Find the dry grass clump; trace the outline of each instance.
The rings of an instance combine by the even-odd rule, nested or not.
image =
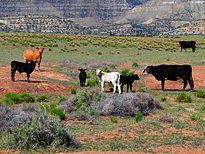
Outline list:
[[[158,100],[152,98],[149,94],[145,93],[123,93],[125,94],[117,95],[105,95],[102,101],[97,102],[93,102],[91,105],[94,107],[97,107],[97,109],[100,113],[100,115],[105,116],[109,116],[113,115],[118,116],[135,116],[136,113],[139,112],[143,114],[143,115],[147,115],[148,113],[153,111],[157,109],[163,109],[162,105],[161,104]]]
[[[16,149],[29,149],[49,148],[54,149],[60,147],[62,148],[67,147],[79,148],[80,144],[74,137],[67,126],[62,123],[59,118],[55,117],[50,117],[44,112],[36,105],[25,105],[16,110],[14,110],[6,106],[4,103],[0,102],[0,129],[1,127],[0,133],[2,137],[2,140],[0,140],[0,144],[1,144],[3,148]]]

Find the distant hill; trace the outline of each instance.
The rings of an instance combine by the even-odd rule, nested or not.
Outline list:
[[[110,22],[112,22],[114,18],[115,18],[121,15],[125,15],[126,12],[132,10],[135,6],[143,4],[150,0],[42,0],[44,1],[38,0],[1,0],[0,3],[0,17],[18,15],[16,16],[25,15],[54,15],[63,18],[68,18],[84,26],[88,26],[97,25],[101,23]]]
[[[65,20],[72,21],[80,26],[86,27],[89,29],[82,29],[88,34],[112,34],[127,35],[132,34],[136,35],[149,34],[156,34],[169,32],[174,33],[174,30],[185,31],[179,28],[186,27],[197,27],[200,26],[199,34],[204,33],[203,29],[205,21],[205,0],[43,0],[0,0],[0,17],[34,15],[48,15],[58,17]],[[131,24],[132,26],[126,27],[122,27],[123,24]],[[188,30],[190,34],[194,32],[196,28],[190,33],[190,28],[188,28],[184,33]],[[147,32],[142,32],[145,30]]]
[[[174,27],[176,28],[188,22],[194,21],[205,20],[205,1],[203,0],[152,0],[144,4],[135,7],[124,16],[123,16],[116,22],[119,23],[128,22],[132,22],[140,24],[145,24],[160,27],[158,26],[167,27]]]

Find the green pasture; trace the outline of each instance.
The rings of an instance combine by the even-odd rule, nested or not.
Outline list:
[[[130,62],[161,64],[168,61],[172,61],[180,64],[203,65],[204,61],[205,61],[204,56],[205,40],[203,36],[180,36],[180,38],[164,38],[163,36],[149,37],[134,37],[100,36],[83,36],[52,34],[17,34],[13,33],[9,34],[1,33],[0,36],[0,49],[1,51],[0,60],[8,62],[12,60],[16,60],[23,61],[23,51],[28,48],[34,49],[38,46],[42,46],[46,48],[46,49],[43,55],[43,62],[61,62],[65,60],[72,60],[85,63],[98,62],[98,63],[105,62],[111,62],[118,63],[122,64]],[[180,48],[178,44],[178,40],[197,40],[197,45],[196,52],[192,54],[191,49],[187,49],[187,52],[180,52]]]
[[[166,63],[173,64],[189,64],[193,66],[204,66],[205,60],[205,37],[200,35],[175,36],[133,37],[103,36],[99,36],[51,34],[27,34],[5,33],[0,33],[0,61],[8,66],[12,60],[23,61],[23,51],[28,48],[33,49],[38,46],[42,46],[46,48],[43,54],[42,62],[62,63],[71,60],[80,63],[87,63],[87,65],[94,63],[114,63],[120,65],[127,63],[150,64],[154,65]],[[88,122],[91,120],[97,121],[98,125],[91,125],[80,123],[73,121],[67,123],[76,137],[83,140],[83,146],[78,149],[52,149],[51,152],[62,151],[84,151],[88,150],[105,151],[127,151],[132,152],[167,153],[171,152],[163,149],[163,146],[174,146],[186,148],[201,148],[205,153],[205,106],[205,100],[196,96],[195,92],[199,90],[198,88],[193,92],[189,91],[185,91],[186,95],[192,98],[191,103],[183,101],[178,103],[176,99],[180,91],[161,91],[145,88],[145,91],[155,98],[161,101],[165,110],[158,110],[147,116],[141,122],[136,122],[134,117],[117,117],[117,122],[113,122],[107,117],[94,117],[81,121]],[[192,49],[187,49],[187,52],[180,52],[180,48],[178,42],[181,40],[196,40],[196,52],[192,52]],[[160,117],[170,116],[174,120],[171,122],[159,122]],[[44,103],[51,104],[49,103],[58,102],[59,96],[51,96],[50,100]],[[50,149],[40,149],[33,152],[48,152]],[[114,137],[107,140],[103,134]],[[57,71],[64,72],[60,66]],[[74,85],[71,83],[62,83],[60,84],[65,84]],[[143,83],[139,83],[141,87],[144,87]],[[72,95],[69,93],[66,100]],[[143,81],[145,79],[139,78]],[[141,66],[139,69],[143,69]],[[71,115],[65,115],[68,117]]]

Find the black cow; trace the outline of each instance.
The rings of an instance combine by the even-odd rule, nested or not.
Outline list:
[[[186,48],[192,48],[192,52],[195,52],[195,47],[196,41],[179,41],[179,43],[181,47],[181,53],[184,48],[185,50],[186,53]]]
[[[11,80],[14,81],[15,81],[15,76],[16,70],[21,74],[23,72],[27,73],[27,82],[29,83],[30,74],[34,71],[35,67],[37,62],[36,61],[32,61],[29,63],[24,63],[16,61],[12,61],[11,64]]]
[[[85,85],[87,74],[85,71],[87,69],[78,69],[80,72],[79,76],[80,84],[81,87],[85,87]]]
[[[127,93],[129,89],[129,85],[130,87],[130,92],[132,92],[132,84],[134,81],[135,80],[139,80],[139,78],[137,74],[134,75],[130,76],[128,76],[120,75],[120,84],[122,84],[121,87],[121,91],[123,94],[123,88],[124,84],[127,84]]]
[[[144,70],[142,75],[151,74],[159,81],[161,81],[162,90],[164,90],[164,85],[165,79],[170,80],[176,81],[181,78],[183,79],[184,83],[183,91],[184,91],[187,85],[187,81],[188,81],[191,89],[192,91],[194,88],[194,82],[192,76],[192,67],[189,65],[167,65],[149,66],[147,65]]]

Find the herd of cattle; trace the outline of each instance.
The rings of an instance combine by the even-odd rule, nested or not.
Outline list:
[[[188,81],[191,90],[195,89],[194,88],[194,82],[192,76],[192,67],[189,65],[156,65],[158,66],[147,65],[144,70],[142,74],[144,75],[148,74],[152,74],[157,80],[161,82],[162,90],[164,90],[164,85],[165,79],[175,81],[179,79],[182,79],[184,83],[183,89],[181,90],[185,90]],[[40,65],[42,57],[43,52],[46,48],[40,47],[36,49],[38,50],[34,50],[26,49],[24,52],[24,63],[16,61],[12,61],[11,64],[11,80],[15,82],[15,73],[17,70],[20,74],[23,72],[27,73],[27,82],[29,82],[30,75],[34,70],[37,62],[38,64],[38,69],[40,72]],[[112,83],[114,87],[114,89],[113,93],[117,92],[116,91],[117,86],[118,88],[119,94],[123,92],[123,88],[124,84],[127,84],[127,93],[129,89],[130,86],[130,90],[132,93],[132,85],[135,80],[139,80],[139,76],[136,74],[129,76],[120,75],[120,73],[118,72],[113,72],[107,73],[97,68],[96,72],[98,80],[101,84],[102,90],[103,93],[104,89],[105,83]],[[182,49],[191,48],[192,48],[193,53],[195,50],[195,46],[196,42],[194,41],[179,41],[179,43],[181,47],[181,51],[183,50]],[[85,69],[79,69],[80,73],[79,75],[80,85],[81,87],[85,87],[85,85],[87,74]],[[122,84],[121,86],[119,85]]]

